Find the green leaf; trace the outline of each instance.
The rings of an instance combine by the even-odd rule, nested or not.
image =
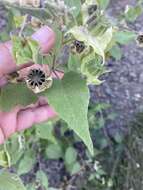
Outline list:
[[[0,166],[4,167],[8,167],[9,166],[7,156],[4,150],[1,150],[0,153]]]
[[[81,170],[81,166],[77,161],[73,166],[71,171],[71,175],[73,175],[77,173]]]
[[[50,144],[46,150],[46,154],[49,160],[50,159],[58,159],[62,157],[63,157],[63,152],[61,146],[59,144],[55,145],[56,144],[51,144],[51,146]]]
[[[17,28],[21,27],[22,23],[23,23],[27,16],[21,16],[17,15],[19,16],[14,16],[14,20],[16,28]]]
[[[45,22],[45,20],[51,18],[52,16],[48,8],[48,12],[46,9],[42,9],[42,10],[41,12],[41,8],[24,7],[22,6],[16,5],[15,3],[11,3],[3,2],[4,4],[8,5],[8,6],[10,9],[14,9],[16,12],[16,10],[21,12],[23,15],[27,14],[38,18],[43,22]]]
[[[129,31],[120,31],[116,33],[114,37],[116,42],[120,43],[121,45],[125,45],[136,39],[137,35],[133,32]]]
[[[4,31],[5,32],[1,32],[0,35],[0,41],[3,42],[11,40],[10,39],[10,38],[9,34]]]
[[[79,72],[80,70],[80,60],[78,55],[74,54],[70,54],[68,62],[68,68],[70,71]]]
[[[26,190],[22,182],[18,176],[14,174],[10,173],[6,171],[2,171],[0,174],[0,190]]]
[[[7,151],[10,157],[11,165],[15,165],[19,160],[23,154],[24,153],[24,149],[20,147],[19,139],[19,135],[15,134],[14,134],[7,143],[6,146]]]
[[[89,91],[85,80],[81,79],[80,75],[73,72],[70,72],[66,74],[62,80],[55,80],[53,86],[44,94],[46,95],[48,99],[48,103],[52,106],[62,119],[66,121],[69,127],[69,128],[73,129],[76,134],[80,137],[87,146],[91,153],[93,153],[93,146],[92,141],[90,137],[87,115],[89,100]]]
[[[71,1],[67,0],[64,0],[65,4],[67,5],[70,10],[71,8],[71,12],[75,18],[76,17],[79,15],[81,8],[81,1],[79,0],[69,0]]]
[[[62,48],[62,41],[63,35],[62,31],[57,28],[59,27],[54,26],[56,27],[52,28],[56,35],[56,39],[54,47],[54,53],[57,57],[58,56]]]
[[[18,105],[26,106],[32,103],[35,103],[37,100],[37,96],[31,91],[26,87],[24,83],[20,84],[10,84],[6,86],[1,90],[0,103],[0,109],[4,111],[9,111],[14,107]]]
[[[102,62],[101,57],[93,52],[90,53],[82,59],[81,69],[81,73],[86,76],[87,80],[87,84],[101,85],[100,84],[104,81],[102,81],[98,78],[103,74],[104,74],[109,71],[106,71],[105,65],[102,64]]]
[[[26,39],[22,37],[14,36],[12,36],[13,50],[13,55],[15,59],[17,64],[21,64],[26,63],[32,61],[36,63],[37,63],[37,59],[38,55],[39,47],[38,43],[34,40],[33,40],[30,38],[26,38]]]
[[[101,8],[101,9],[105,10],[108,6],[110,2],[110,0],[96,0],[98,1]]]
[[[65,154],[65,160],[66,164],[70,165],[71,164],[72,164],[76,161],[77,157],[77,153],[75,149],[72,147],[68,147]]]
[[[47,190],[48,190],[49,183],[48,182],[48,178],[46,174],[41,170],[39,170],[36,174],[36,179],[39,183],[40,181],[41,186]]]
[[[79,162],[72,162],[74,163],[67,165],[69,164],[66,164],[66,168],[68,172],[72,175],[76,174],[77,173],[81,170],[81,164],[80,166]]]
[[[13,55],[17,64],[21,64],[26,63],[30,61],[32,61],[32,52],[29,46],[28,45],[27,41],[25,40],[21,37],[16,36],[12,36],[13,51]]]
[[[29,38],[30,39],[26,39],[28,40],[28,45],[30,48],[32,52],[32,61],[34,61],[34,63],[37,63],[37,59],[39,50],[39,46],[37,42],[36,41]]]
[[[24,156],[20,161],[17,169],[17,173],[20,175],[28,173],[33,167],[35,163],[36,159],[34,151],[33,151],[29,149],[29,150],[24,153]]]
[[[28,184],[27,186],[26,184],[26,189],[29,190],[36,190],[35,185],[36,184]]]
[[[104,127],[105,125],[105,119],[102,117],[98,119],[97,121],[98,125],[97,128],[100,129]]]
[[[94,107],[94,112],[98,113],[99,112],[105,111],[111,107],[110,104],[106,103],[97,103]]]
[[[113,46],[113,47],[110,51],[111,56],[117,60],[120,60],[122,57],[122,53],[121,48],[117,45]]]
[[[143,9],[141,5],[133,6],[135,7],[127,5],[126,8],[125,13],[125,17],[127,21],[131,22],[135,22],[136,19],[143,13]]]
[[[48,121],[50,122],[38,124],[36,126],[36,133],[39,138],[51,141],[52,143],[56,143],[56,141],[53,131],[54,127],[52,122]]]
[[[120,132],[116,132],[115,136],[114,134],[114,141],[115,139],[116,143],[120,143],[119,144],[123,142],[124,138],[124,135]]]

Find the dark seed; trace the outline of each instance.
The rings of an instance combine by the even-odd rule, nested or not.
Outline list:
[[[41,75],[44,73],[40,70],[39,73]]]
[[[43,78],[45,78],[45,74],[43,72],[41,76]]]
[[[45,82],[45,78],[41,78],[41,80],[39,81]]]
[[[32,74],[35,74],[36,72],[35,68],[34,70],[31,71]]]
[[[36,74],[40,73],[39,72],[39,70],[35,70]]]
[[[39,85],[38,81],[36,84],[35,82],[35,86],[39,86]]]
[[[39,82],[39,85],[42,85],[42,82]]]
[[[33,80],[30,84],[32,87],[34,85],[34,81]]]

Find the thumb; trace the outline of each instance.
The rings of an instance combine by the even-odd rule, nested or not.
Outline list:
[[[14,108],[11,112],[6,113],[2,112],[0,112],[0,144],[3,144],[6,139],[16,132],[21,131],[22,131],[25,129],[29,128],[35,124],[40,123],[56,117],[57,115],[56,113],[49,105],[45,104],[45,105],[26,108],[24,110],[24,108],[22,109],[19,107]]]

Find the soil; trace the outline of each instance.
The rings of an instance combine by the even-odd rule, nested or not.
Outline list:
[[[125,127],[137,112],[141,112],[143,109],[143,49],[137,46],[138,45],[134,42],[122,48],[123,56],[120,61],[110,60],[107,64],[107,66],[112,72],[108,74],[105,78],[106,81],[99,87],[91,87],[91,99],[95,102],[106,102],[112,105],[110,111],[118,114],[115,121],[108,123],[109,132],[112,133],[117,129],[121,128],[121,129],[125,130]],[[124,11],[126,4],[130,4],[134,5],[134,0],[112,0],[111,5],[109,9],[109,14],[116,17],[118,16],[121,10]],[[143,15],[137,19],[135,23],[129,25],[134,30],[138,32],[143,32]]]
[[[96,102],[106,102],[111,104],[110,112],[117,113],[117,116],[115,120],[107,124],[108,131],[111,135],[119,129],[126,131],[125,127],[129,121],[133,118],[136,113],[143,110],[143,49],[138,47],[136,43],[134,42],[124,47],[122,47],[123,55],[122,59],[120,61],[110,60],[107,64],[107,66],[112,72],[105,76],[105,82],[100,86],[96,87],[90,86],[91,94],[91,101]],[[54,187],[59,187],[59,186],[63,180],[63,173],[65,173],[64,168],[64,163],[60,160],[49,160],[43,162],[43,168],[46,168],[46,172],[48,173],[50,185]],[[118,16],[119,12],[125,9],[126,4],[134,4],[134,0],[112,0],[111,5],[108,11],[112,16]],[[143,31],[143,15],[141,15],[134,24],[130,24],[131,28],[138,32]],[[3,8],[4,7],[0,7],[0,31],[6,26],[5,15]],[[24,178],[28,181],[29,177],[27,176],[28,179]]]

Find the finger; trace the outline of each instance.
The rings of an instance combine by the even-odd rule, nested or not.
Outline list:
[[[12,55],[12,44],[9,40],[9,42],[7,42],[0,44],[0,77],[11,72],[16,69],[16,68],[15,62]],[[54,44],[55,40],[55,35],[53,31],[48,26],[44,26],[32,35],[32,38],[37,41],[42,51],[42,53],[47,53]]]
[[[46,105],[35,107],[28,108],[24,110],[20,110],[22,109],[18,107],[11,111],[12,112],[6,113],[0,112],[0,144],[1,144],[8,138],[13,134],[18,131],[21,131],[25,129],[29,128],[35,124],[43,122],[56,117],[57,115],[55,111],[50,107],[46,104]]]
[[[57,115],[53,109],[47,105],[43,105],[45,106],[37,107],[39,108],[30,109],[22,111],[21,110],[18,114],[17,121],[17,131],[21,131],[25,129],[29,128],[35,124],[43,122],[49,120],[47,119],[51,119],[57,116]]]
[[[45,26],[43,27],[33,34],[32,37],[34,40],[38,42],[40,47],[42,51],[42,53],[48,53],[49,51],[53,46],[55,42],[55,38],[56,40],[55,34],[52,29],[47,26]]]
[[[18,114],[17,121],[17,131],[21,131],[25,129],[30,128],[34,123],[34,114],[31,108],[24,110],[19,112]]]
[[[4,77],[0,77],[0,87],[4,87],[7,83],[7,79]]]
[[[53,108],[48,105],[43,105],[45,106],[42,106],[34,110],[34,118],[35,116],[34,121],[35,125],[36,124],[47,121],[48,119],[52,119],[56,117],[57,117],[57,113],[55,112]]]
[[[0,77],[3,76],[3,75],[8,73],[15,69],[15,65],[14,61],[10,52],[4,44],[0,44]]]
[[[11,112],[6,113],[2,112],[0,112],[0,126],[3,133],[3,135],[5,139],[12,135],[16,130],[17,120],[17,115],[20,109],[21,108],[16,107],[18,108],[14,108]]]

